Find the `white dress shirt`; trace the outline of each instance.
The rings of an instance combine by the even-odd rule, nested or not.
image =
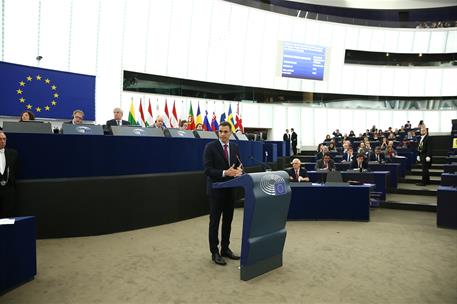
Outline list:
[[[5,149],[0,149],[0,173],[3,174],[4,174],[5,168],[6,168],[6,164]]]

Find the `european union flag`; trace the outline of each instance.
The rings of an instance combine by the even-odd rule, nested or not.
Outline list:
[[[52,70],[2,62],[0,62],[0,115],[9,116],[19,116],[23,111],[27,110],[32,111],[38,118],[71,119],[73,110],[78,109],[84,111],[85,115],[84,120],[95,120],[95,76],[86,75]]]

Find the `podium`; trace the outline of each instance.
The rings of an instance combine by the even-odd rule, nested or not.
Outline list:
[[[246,281],[277,268],[282,267],[282,257],[286,236],[286,230],[285,228],[291,196],[291,189],[289,183],[289,175],[284,171],[274,171],[270,172],[266,172],[246,174],[226,182],[213,183],[213,188],[217,189],[224,188],[244,188],[245,198],[240,267],[240,279]]]

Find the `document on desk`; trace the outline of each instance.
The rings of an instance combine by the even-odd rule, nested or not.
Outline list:
[[[15,219],[13,218],[3,218],[1,219],[0,220],[0,225],[11,225],[15,223]]]

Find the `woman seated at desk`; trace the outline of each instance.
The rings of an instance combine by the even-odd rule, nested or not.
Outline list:
[[[25,122],[35,120],[35,114],[34,116],[33,112],[29,111],[25,111],[21,114],[19,122]]]

